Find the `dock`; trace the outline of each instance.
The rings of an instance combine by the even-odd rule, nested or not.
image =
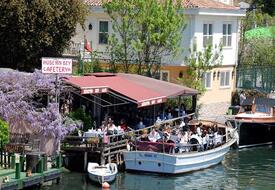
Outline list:
[[[27,168],[26,155],[24,154],[19,155],[19,162],[16,162],[16,155],[11,153],[6,152],[1,149],[0,172],[0,190],[10,190],[21,189],[33,186],[40,186],[44,183],[50,181],[55,181],[59,183],[61,176],[62,171],[61,168],[61,155],[56,156],[53,163],[48,162],[47,157],[45,156],[39,156],[38,162],[35,168],[31,171],[27,171],[26,168]],[[48,167],[51,164],[54,166]]]

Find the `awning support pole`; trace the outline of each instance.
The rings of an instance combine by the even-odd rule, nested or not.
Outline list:
[[[196,106],[197,108],[197,95],[193,95],[192,98],[192,113],[195,113],[196,117],[198,116],[197,113],[198,115],[197,111]]]
[[[181,114],[181,109],[180,111],[181,105],[181,96],[182,98],[181,94],[178,98],[178,118]]]

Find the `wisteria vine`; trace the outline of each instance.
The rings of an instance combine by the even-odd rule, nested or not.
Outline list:
[[[55,76],[51,75],[46,75],[42,74],[38,69],[33,73],[25,73],[16,71],[0,72],[0,117],[8,123],[11,128],[18,128],[23,123],[27,124],[31,128],[33,132],[45,136],[50,136],[56,138],[57,140],[61,140],[68,134],[75,130],[77,128],[82,126],[81,122],[77,122],[67,117],[63,117],[59,112],[58,107],[56,103],[49,103],[47,107],[42,107],[38,105],[34,98],[38,96],[43,92],[53,97],[55,90]]]

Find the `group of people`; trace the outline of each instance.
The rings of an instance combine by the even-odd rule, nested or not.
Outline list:
[[[142,129],[146,127],[146,123],[155,124],[161,124],[163,121],[171,119],[178,117],[181,117],[187,115],[185,106],[183,105],[185,104],[181,104],[181,105],[179,108],[178,106],[174,107],[169,107],[166,109],[162,109],[157,112],[157,116],[155,122],[154,119],[151,123],[151,121],[146,121],[151,119],[140,117],[139,117],[137,125],[136,124],[135,129]]]
[[[110,116],[109,118],[108,118],[104,120],[103,120],[101,125],[98,129],[98,131],[100,131],[106,133],[108,135],[118,134],[120,132],[124,132],[128,131],[128,127],[126,123],[125,119],[121,119],[120,121],[120,125],[116,126],[114,123],[114,122]]]
[[[181,152],[195,150],[201,151],[206,150],[213,148],[222,144],[223,140],[223,136],[220,131],[217,130],[217,126],[213,126],[206,129],[201,123],[192,131],[189,126],[185,125],[183,127],[180,125],[176,127],[172,128],[169,123],[164,126],[159,128],[156,127],[152,128],[151,132],[148,135],[148,130],[146,129],[142,131],[142,135],[139,138],[140,141],[163,142],[171,143],[175,143],[177,152]]]
[[[194,129],[196,130],[192,131],[189,128],[187,131],[183,131],[183,137],[184,137],[181,143],[186,144],[186,143],[199,145],[197,146],[197,150],[207,150],[213,148],[222,144],[223,142],[223,136],[221,132],[217,128],[217,126],[213,126],[205,129],[201,123]]]

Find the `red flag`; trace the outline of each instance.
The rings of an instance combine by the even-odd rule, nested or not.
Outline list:
[[[85,36],[85,47],[84,45],[85,49],[86,50],[89,52],[92,52],[93,51],[91,47],[90,43],[86,38]]]

